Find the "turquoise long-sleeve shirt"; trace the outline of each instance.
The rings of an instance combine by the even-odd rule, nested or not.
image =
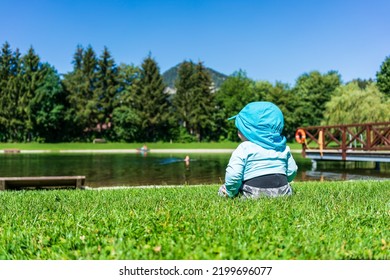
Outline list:
[[[284,151],[267,150],[256,144],[249,141],[243,141],[232,154],[226,170],[225,181],[225,186],[229,197],[233,197],[238,194],[240,188],[243,182],[249,179],[264,175],[273,174],[286,174],[289,183],[296,177],[298,168],[288,146],[287,145]]]

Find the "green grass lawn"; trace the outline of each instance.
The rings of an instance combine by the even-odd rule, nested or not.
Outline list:
[[[390,192],[389,181],[357,181],[353,182],[298,182],[294,184],[294,196],[273,199],[265,198],[256,200],[226,199],[216,196],[218,186],[191,186],[172,188],[97,190],[7,191],[0,192],[0,259],[150,259],[203,259],[208,260],[225,259],[390,259]]]
[[[10,148],[25,150],[49,150],[53,151],[64,150],[72,150],[95,149],[134,149],[142,147],[144,143],[113,143],[110,142],[106,143],[101,143],[97,144],[89,143],[55,143],[57,144],[49,143],[0,143],[0,150],[7,149],[12,149]],[[238,146],[238,142],[203,143],[167,143],[160,142],[156,143],[145,143],[150,149],[234,149]],[[301,145],[297,143],[291,143],[289,145],[291,149],[301,149]]]

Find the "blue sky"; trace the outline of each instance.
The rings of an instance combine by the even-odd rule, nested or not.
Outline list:
[[[265,0],[200,0],[196,1],[116,0],[0,0],[0,42],[2,46],[7,40],[13,49],[19,48],[23,55],[31,45],[44,62],[50,62],[61,74],[72,70],[72,59],[78,43],[85,47],[91,45],[99,56],[104,46],[108,47],[117,64],[123,63],[140,65],[149,52],[157,62],[162,73],[184,60],[203,61],[206,66],[228,75],[240,69],[244,70],[250,78],[256,80],[279,81],[293,85],[298,77],[304,73],[316,70],[325,73],[333,69],[340,73],[344,82],[357,78],[367,79],[374,78],[382,63],[390,53],[390,1],[382,0],[310,0],[301,1]]]

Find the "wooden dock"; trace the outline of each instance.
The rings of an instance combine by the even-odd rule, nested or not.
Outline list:
[[[302,144],[302,155],[315,161],[321,160],[344,161],[357,161],[386,162],[390,162],[390,122],[382,122],[380,123],[371,123],[343,125],[321,126],[300,127],[297,131],[297,135],[296,139]]]
[[[0,177],[0,191],[8,190],[10,189],[14,190],[23,189],[47,189],[66,188],[83,189],[85,184],[86,176],[47,176],[43,177]]]
[[[305,150],[305,157],[313,160],[336,161],[358,161],[381,162],[390,162],[390,151],[346,151],[343,159],[343,154],[341,150],[326,150],[321,153],[320,151],[316,150]]]

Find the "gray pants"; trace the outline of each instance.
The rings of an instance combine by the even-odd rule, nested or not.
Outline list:
[[[243,198],[249,198],[270,197],[276,197],[281,196],[292,195],[293,193],[291,186],[288,184],[284,186],[276,188],[262,188],[254,187],[244,184],[243,185],[240,189],[239,194],[240,196],[241,194]],[[226,192],[226,188],[224,184],[219,188],[218,195],[223,196],[227,196]]]

